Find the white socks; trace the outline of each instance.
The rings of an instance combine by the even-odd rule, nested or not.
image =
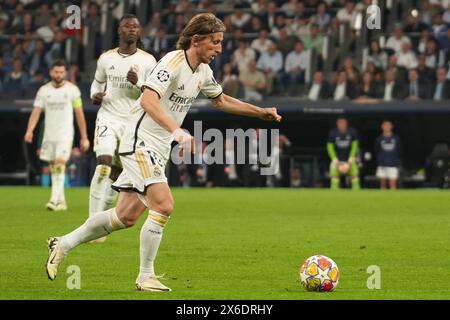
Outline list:
[[[118,192],[111,188],[111,186],[113,182],[109,177],[107,180],[108,181],[107,186],[105,191],[104,200],[104,207],[102,211],[115,207],[116,201],[118,194]]]
[[[106,208],[105,203],[105,199],[106,189],[110,187],[111,184],[109,176],[111,171],[111,167],[106,165],[97,165],[95,171],[94,175],[91,182],[90,189],[89,212],[89,216],[92,217],[95,213],[104,211]]]
[[[78,245],[94,240],[107,235],[114,231],[125,228],[126,227],[120,220],[117,215],[115,208],[113,208],[106,211],[96,213],[95,215],[88,218],[85,223],[70,233],[61,238],[60,243],[62,250],[67,253]]]
[[[140,272],[138,278],[141,279],[147,276],[155,276],[154,269],[154,261],[161,241],[164,227],[169,219],[170,218],[150,209],[149,214],[147,219],[141,229],[140,236]]]
[[[53,164],[50,169],[51,171],[51,182],[52,180],[51,197],[50,202],[56,203],[65,202],[64,186],[65,172],[65,165],[61,164]]]

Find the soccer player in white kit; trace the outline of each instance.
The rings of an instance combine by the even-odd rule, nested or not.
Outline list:
[[[46,269],[49,279],[54,280],[59,266],[70,250],[81,244],[106,235],[114,231],[133,226],[148,206],[149,214],[141,230],[140,237],[140,267],[136,282],[137,289],[147,291],[171,291],[168,287],[161,283],[154,271],[154,261],[161,241],[164,228],[173,210],[174,201],[164,173],[170,150],[171,142],[175,139],[186,151],[194,141],[192,136],[180,129],[181,124],[194,100],[200,91],[212,100],[213,106],[225,112],[254,117],[269,121],[280,121],[282,117],[277,114],[276,108],[261,108],[223,94],[220,86],[215,80],[208,64],[222,51],[223,34],[225,30],[224,24],[211,13],[202,13],[193,17],[181,34],[177,44],[178,50],[170,52],[160,60],[143,85],[143,93],[137,103],[136,113],[129,125],[122,139],[119,151],[124,169],[119,178],[113,185],[120,193],[116,207],[97,214],[89,219],[81,226],[63,237],[52,237],[48,239],[49,256]]]
[[[140,88],[145,78],[156,65],[156,60],[152,55],[138,48],[137,44],[140,34],[140,25],[136,16],[128,14],[122,17],[119,23],[119,47],[103,53],[98,60],[94,79],[91,88],[91,97],[95,105],[102,104],[97,115],[94,143],[94,149],[97,159],[97,165],[90,185],[89,216],[93,215],[97,212],[101,212],[112,207],[116,201],[117,192],[112,189],[111,185],[117,178],[122,170],[121,164],[117,154],[118,147],[129,117],[131,108],[141,94]],[[92,241],[98,243],[103,242],[107,238],[103,237]]]
[[[89,142],[87,134],[86,123],[82,106],[81,94],[79,88],[71,82],[64,80],[66,73],[66,64],[62,61],[55,61],[50,69],[51,81],[39,88],[33,105],[33,109],[29,119],[27,129],[24,138],[25,142],[32,143],[33,137],[33,132],[39,120],[42,111],[45,111],[45,123],[43,140],[40,155],[40,159],[44,161],[49,162],[52,182],[51,197],[46,206],[49,210],[56,211],[67,210],[64,190],[65,166],[70,157],[74,137],[73,114],[75,115],[80,134],[80,147],[83,153],[89,149]]]

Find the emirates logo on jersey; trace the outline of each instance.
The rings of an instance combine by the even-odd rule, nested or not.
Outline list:
[[[168,81],[170,76],[169,77],[169,73],[165,70],[161,70],[157,73],[157,77],[160,82],[166,82]]]

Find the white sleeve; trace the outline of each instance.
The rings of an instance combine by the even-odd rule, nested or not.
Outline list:
[[[94,79],[91,85],[90,92],[90,98],[93,99],[94,95],[100,92],[104,92],[106,88],[106,83],[100,83],[95,79]]]
[[[179,69],[179,64],[184,58],[180,55],[185,53],[182,51],[177,52],[179,53],[165,55],[156,65],[145,80],[143,86],[142,84],[141,91],[148,89],[153,91],[157,93],[160,99],[164,95],[167,90],[172,82],[178,77]]]
[[[145,73],[143,78],[138,78],[138,80],[135,86],[141,91],[142,85],[144,85],[145,81],[149,76],[152,71],[156,65],[156,59],[152,56],[147,62],[145,66]]]
[[[214,99],[221,95],[223,90],[222,89],[222,88],[215,79],[213,75],[213,73],[210,67],[208,66],[207,72],[206,72],[204,81],[201,86],[200,89],[203,94],[209,99]]]
[[[107,80],[107,78],[104,63],[104,58],[103,60],[101,55],[97,61],[97,66],[94,78],[98,82],[102,84],[106,82]]]

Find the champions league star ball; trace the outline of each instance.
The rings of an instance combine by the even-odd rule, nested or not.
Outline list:
[[[304,262],[300,268],[300,281],[302,285],[307,291],[311,291],[328,292],[333,291],[337,287],[339,280],[339,276],[340,276],[338,268],[335,262],[331,259],[325,256],[316,255],[310,257]]]

